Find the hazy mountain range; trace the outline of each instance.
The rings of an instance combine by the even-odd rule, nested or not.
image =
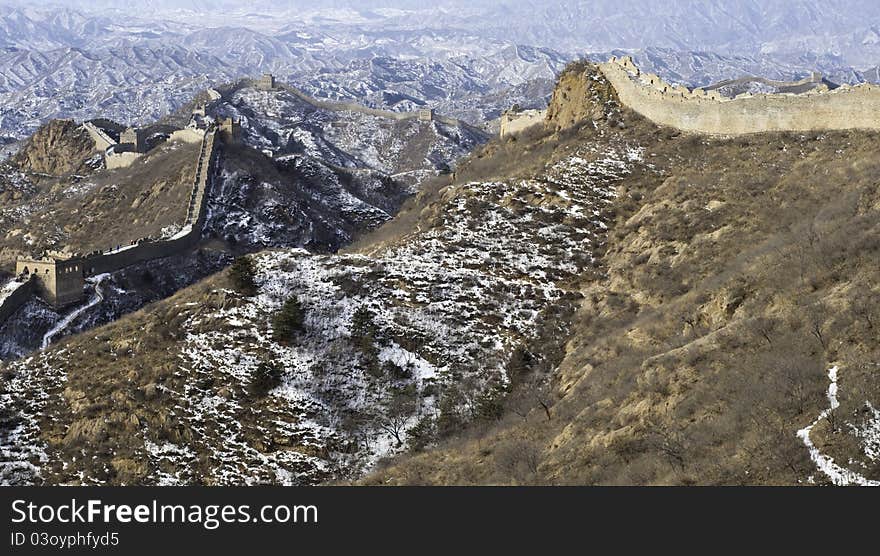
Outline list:
[[[144,2],[135,17],[116,3],[69,0],[36,6],[15,0],[4,0],[0,16],[0,137],[21,139],[50,117],[90,118],[100,114],[127,123],[144,123],[167,114],[210,85],[270,71],[316,96],[356,99],[369,105],[405,111],[424,105],[480,125],[495,118],[513,103],[534,107],[547,101],[554,77],[567,61],[588,54],[596,59],[616,50],[632,51],[643,65],[671,80],[699,85],[751,73],[773,78],[796,78],[816,69],[843,83],[877,79],[880,50],[880,6],[873,2],[775,1],[771,2],[681,1],[661,3],[643,0],[576,2],[442,2],[426,7],[416,2],[263,2],[241,3],[224,1]]]

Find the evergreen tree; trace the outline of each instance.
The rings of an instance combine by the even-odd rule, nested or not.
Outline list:
[[[296,333],[301,331],[303,327],[304,317],[303,309],[298,299],[294,295],[286,300],[280,311],[274,316],[272,324],[273,328],[273,338],[280,343],[288,343],[295,337]]]
[[[377,345],[377,328],[373,320],[375,315],[365,306],[361,306],[354,313],[352,317],[351,332],[352,341],[357,349],[362,353],[367,371],[376,378],[383,377],[383,370],[378,360],[379,351]]]
[[[415,451],[421,451],[431,444],[436,440],[436,423],[435,418],[431,415],[425,415],[412,427],[408,430],[409,438],[409,448]]]
[[[283,368],[277,363],[273,362],[263,361],[258,366],[252,375],[249,387],[251,395],[260,398],[267,396],[270,391],[281,384],[283,373]]]
[[[376,327],[373,321],[374,315],[366,305],[359,307],[354,313],[352,317],[351,330],[351,336],[354,341],[360,348],[365,341],[372,344],[375,339]]]
[[[246,256],[242,256],[235,259],[230,269],[230,278],[235,289],[240,293],[247,296],[254,296],[257,292],[257,287],[255,281],[256,271],[252,259]]]

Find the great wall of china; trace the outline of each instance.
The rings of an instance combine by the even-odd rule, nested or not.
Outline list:
[[[249,80],[255,87],[261,90],[283,90],[292,94],[308,104],[320,109],[336,112],[355,112],[382,118],[400,121],[416,119],[420,121],[436,121],[445,125],[456,127],[464,127],[478,133],[485,134],[484,131],[458,119],[438,114],[432,109],[423,109],[415,111],[402,111],[398,112],[367,107],[355,102],[324,100],[317,99],[292,86],[284,83],[276,82],[274,76],[266,73],[260,80]]]
[[[654,74],[642,72],[628,55],[599,64],[599,69],[616,91],[621,103],[655,123],[688,132],[712,135],[730,136],[777,131],[821,131],[857,129],[872,130],[880,129],[880,86],[872,84],[844,85],[832,90],[821,84],[821,76],[814,74],[797,82],[783,82],[754,78],[748,80],[773,86],[789,92],[761,94],[744,93],[730,99],[713,89],[744,80],[728,80],[711,87],[691,89],[681,85],[673,85]],[[501,121],[501,137],[515,133],[543,122],[544,111],[512,111],[505,112]],[[805,86],[816,85],[807,91]]]
[[[656,123],[685,131],[714,135],[738,135],[777,131],[817,131],[859,129],[880,129],[880,87],[872,84],[845,85],[833,90],[822,88],[801,93],[751,94],[745,93],[732,98],[727,98],[714,91],[669,84],[656,75],[641,72],[630,57],[614,58],[598,67],[616,90],[621,103]]]
[[[59,310],[84,300],[86,278],[114,272],[132,265],[185,252],[198,243],[205,220],[211,169],[216,155],[215,140],[218,134],[228,141],[235,141],[238,133],[238,123],[227,118],[209,126],[191,125],[173,132],[168,139],[172,141],[201,142],[186,217],[180,232],[168,239],[143,238],[112,250],[84,255],[50,251],[43,258],[21,258],[16,262],[16,277],[0,287],[0,326],[36,293]],[[248,80],[256,88],[264,90],[285,90],[317,108],[333,111],[351,111],[394,120],[438,121],[447,125],[478,129],[457,119],[441,116],[428,109],[411,112],[395,112],[375,109],[349,102],[326,101],[315,99],[288,85],[276,83],[274,76],[267,74],[258,80]],[[94,142],[96,151],[103,153],[106,168],[111,169],[129,166],[146,152],[145,139],[137,129],[129,128],[122,132],[118,141],[92,122],[85,122],[82,126]],[[207,105],[194,109],[191,124],[204,122]],[[209,104],[220,100],[223,96],[214,89],[208,89]]]
[[[8,318],[35,293],[57,308],[63,308],[82,301],[84,294],[85,278],[113,272],[138,263],[182,253],[196,245],[199,241],[206,216],[207,195],[211,180],[211,169],[217,153],[216,144],[217,128],[213,126],[205,130],[195,167],[195,172],[185,219],[179,232],[171,238],[157,240],[145,238],[106,252],[97,252],[82,256],[50,252],[46,258],[20,258],[16,264],[16,278],[0,288],[0,324]]]

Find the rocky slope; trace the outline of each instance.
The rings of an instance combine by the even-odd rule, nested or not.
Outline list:
[[[54,177],[72,173],[89,173],[99,166],[98,160],[93,158],[94,150],[94,142],[83,129],[71,120],[54,120],[38,129],[11,159],[11,163],[24,171],[36,174],[43,174]]]
[[[193,164],[197,156],[197,145],[174,142],[157,147],[129,168],[105,170],[101,153],[94,152],[94,142],[81,129],[68,122],[50,124],[28,141],[24,149],[0,173],[0,184],[8,192],[8,201],[0,207],[0,267],[11,269],[17,256],[39,254],[48,249],[87,253],[98,249],[106,250],[149,235],[160,236],[164,230],[171,235],[184,219],[194,171]],[[52,165],[56,171],[75,169],[56,176],[35,172],[34,164],[45,170]],[[60,129],[65,130],[58,140],[47,139]]]
[[[656,165],[662,179],[655,182],[625,179],[617,192],[614,221],[598,279],[582,279],[577,286],[583,295],[561,363],[543,387],[549,389],[542,401],[533,394],[534,386],[512,392],[505,414],[423,453],[404,458],[366,480],[372,484],[477,483],[534,484],[876,484],[878,480],[877,362],[880,352],[873,329],[880,312],[877,268],[872,262],[879,248],[877,161],[871,154],[880,140],[876,133],[770,134],[738,139],[710,139],[655,129],[645,136],[636,116],[624,111],[622,136],[640,135],[646,158]],[[589,103],[564,109],[589,113]]]
[[[242,84],[229,88],[227,96],[211,105],[209,118],[235,117],[243,131],[238,141],[224,146],[215,171],[202,250],[191,260],[184,256],[140,266],[105,279],[103,301],[82,312],[60,314],[35,302],[24,307],[0,329],[0,358],[19,357],[39,347],[49,329],[76,317],[57,337],[108,322],[147,303],[162,298],[229,263],[229,253],[247,252],[271,246],[301,246],[315,252],[331,252],[391,218],[403,201],[414,193],[417,181],[455,166],[455,161],[487,138],[472,128],[434,122],[400,121],[349,111],[343,113],[318,108],[287,91],[264,92]],[[0,196],[5,201],[0,211],[0,269],[12,272],[15,257],[38,255],[49,249],[84,253],[116,247],[144,237],[170,237],[180,229],[190,191],[198,145],[165,141],[175,124],[187,123],[182,113],[146,128],[152,150],[128,168],[106,171],[86,134],[70,121],[53,122],[34,135],[16,157],[0,166]],[[52,169],[60,175],[45,174],[45,161],[66,161],[69,167]],[[111,134],[121,129],[116,122],[101,120]],[[208,99],[205,93],[193,100],[193,106]]]
[[[313,251],[334,251],[366,231],[374,228],[391,218],[403,201],[417,190],[417,183],[443,172],[449,172],[459,159],[487,140],[486,134],[467,126],[455,126],[434,121],[396,120],[350,110],[338,111],[316,106],[291,89],[261,91],[247,84],[232,89],[212,111],[217,118],[230,117],[242,123],[241,146],[227,149],[222,161],[207,225],[209,232],[243,249],[277,246],[304,246]]]
[[[582,273],[592,273],[596,254],[602,250],[616,184],[634,171],[646,172],[641,146],[618,137],[606,137],[589,146],[561,148],[551,161],[541,158],[541,173],[517,179],[469,180],[425,192],[409,205],[421,213],[419,227],[380,245],[367,240],[358,251],[340,255],[316,255],[303,251],[271,251],[255,256],[257,292],[253,297],[239,293],[223,274],[85,336],[76,336],[30,358],[7,364],[6,400],[15,410],[5,449],[14,459],[30,453],[27,460],[6,467],[6,481],[110,483],[261,483],[305,484],[358,476],[380,458],[453,431],[483,415],[493,415],[523,366],[551,369],[559,353],[555,339],[563,337],[577,294],[570,286]],[[293,296],[299,301],[305,321],[292,337],[278,338],[274,318],[285,301]],[[277,368],[277,382],[265,393],[255,388],[269,368]],[[28,394],[32,388],[47,393],[38,398]],[[71,458],[83,450],[95,457]],[[95,380],[102,388],[86,387]]]

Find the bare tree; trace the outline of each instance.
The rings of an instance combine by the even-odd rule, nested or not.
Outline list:
[[[398,446],[403,444],[402,434],[405,432],[405,427],[415,413],[416,412],[417,396],[413,388],[409,388],[395,389],[385,407],[385,410],[378,415],[377,424],[380,429],[393,436]]]
[[[819,341],[824,351],[827,349],[826,340],[823,335],[822,329],[827,318],[827,308],[823,302],[819,301],[812,304],[808,309],[808,323],[810,327],[811,334]]]

